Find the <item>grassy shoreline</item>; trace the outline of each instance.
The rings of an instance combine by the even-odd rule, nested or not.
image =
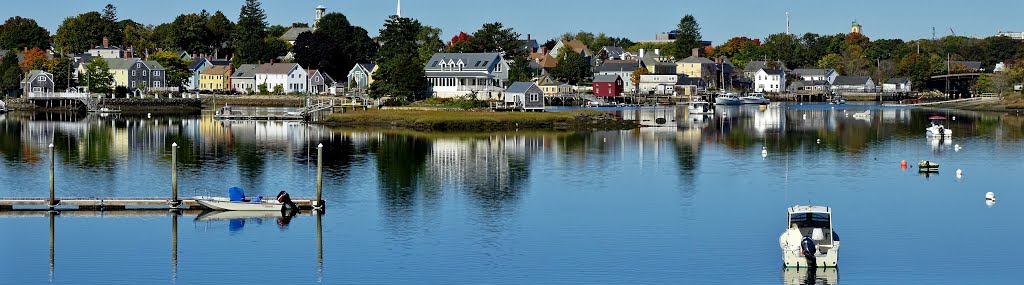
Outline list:
[[[638,127],[637,122],[625,121],[608,113],[586,110],[567,112],[541,112],[535,113],[525,112],[485,112],[463,111],[427,111],[405,110],[370,110],[332,114],[319,123],[327,126],[338,127],[349,127],[394,128],[409,129],[419,131],[442,131],[446,132],[475,131],[532,130],[619,130],[632,129]]]

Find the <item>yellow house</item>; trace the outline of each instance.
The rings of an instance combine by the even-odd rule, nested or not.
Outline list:
[[[715,78],[715,62],[707,58],[695,56],[691,56],[676,62],[677,67],[676,74],[684,75],[691,78]]]
[[[230,65],[215,65],[201,72],[200,79],[199,90],[210,91],[224,91],[232,89],[230,80],[232,72]]]

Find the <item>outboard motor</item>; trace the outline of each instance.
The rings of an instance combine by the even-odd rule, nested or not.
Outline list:
[[[801,251],[804,256],[807,260],[809,269],[816,267],[816,259],[815,254],[817,250],[814,242],[811,237],[805,236],[801,242]]]

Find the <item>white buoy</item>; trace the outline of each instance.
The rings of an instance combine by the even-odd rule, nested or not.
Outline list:
[[[817,139],[817,143],[820,144],[821,143],[821,139]]]
[[[767,147],[763,147],[761,153],[763,158],[766,158],[768,156],[768,152],[766,148]]]
[[[956,175],[958,176],[962,176],[963,175],[963,171],[961,169],[957,169],[956,171]]]
[[[151,113],[147,113],[147,118],[151,118]]]
[[[952,116],[952,120],[955,121],[956,120],[956,116]]]
[[[603,138],[603,142],[607,142],[607,138]]]
[[[986,200],[993,201],[995,201],[996,200],[994,192],[989,192],[985,194]]]

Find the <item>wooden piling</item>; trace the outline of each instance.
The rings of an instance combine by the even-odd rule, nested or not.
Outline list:
[[[54,174],[55,169],[54,162],[55,162],[54,155],[54,145],[52,142],[49,146],[49,154],[50,158],[49,173],[49,196],[48,205],[51,210],[56,206],[57,202],[55,198],[55,172]]]
[[[323,155],[323,144],[321,143],[316,147],[318,148],[317,171],[316,194],[316,201],[314,205],[313,204],[314,209],[322,209],[324,205],[323,206],[322,191],[322,177]]]
[[[172,179],[172,183],[171,187],[172,193],[171,208],[177,208],[177,206],[181,204],[181,202],[178,196],[178,184],[176,166],[176,162],[177,152],[178,146],[176,142],[171,145],[172,151],[171,172]]]

